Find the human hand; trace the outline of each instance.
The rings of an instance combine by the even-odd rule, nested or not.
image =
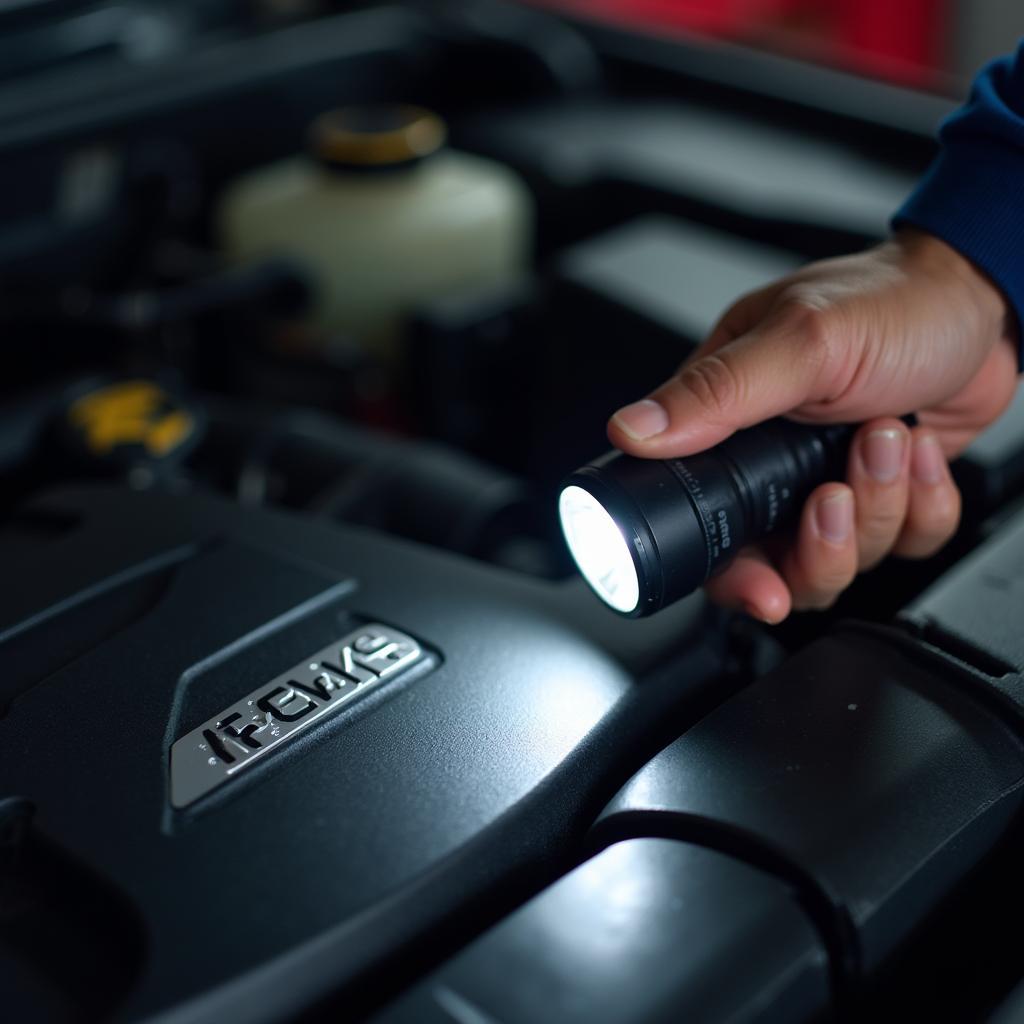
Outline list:
[[[696,453],[719,443],[735,431],[781,414],[804,422],[863,422],[851,444],[846,483],[825,483],[805,503],[795,539],[785,545],[749,547],[706,586],[712,599],[771,623],[782,621],[791,609],[827,608],[859,572],[871,568],[890,552],[915,559],[930,556],[952,536],[959,521],[960,499],[947,464],[1011,402],[1017,383],[1017,352],[1005,298],[984,274],[937,237],[906,229],[887,242],[862,254],[817,262],[735,302],[679,373],[641,401],[620,409],[608,423],[609,440],[622,450],[639,457],[670,458]],[[911,430],[896,417],[915,412],[920,425]]]

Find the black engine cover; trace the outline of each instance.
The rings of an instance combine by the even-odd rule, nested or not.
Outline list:
[[[0,537],[5,584],[0,595],[0,878],[0,987],[19,1011],[11,1018],[146,1017],[172,1009],[173,1019],[271,1019],[303,1007],[379,962],[565,839],[574,828],[591,770],[579,769],[606,740],[633,681],[616,662],[544,610],[540,584],[367,532],[346,531],[202,498],[83,488],[47,496],[28,508]],[[372,686],[371,692],[319,720],[206,794],[176,809],[169,794],[169,752],[175,741],[362,625],[380,622],[416,639],[425,654],[415,667]]]

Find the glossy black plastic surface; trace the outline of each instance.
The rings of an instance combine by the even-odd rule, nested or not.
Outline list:
[[[506,919],[374,1019],[375,1024],[442,1024],[457,1021],[500,1021],[504,1024],[649,1024],[684,1021],[700,1024],[755,1021],[799,1021],[824,1008],[829,997],[825,956],[816,934],[784,883],[722,854],[666,839],[639,839],[616,844],[585,863]]]
[[[988,427],[967,449],[953,466],[955,476],[964,496],[965,503],[970,510],[989,511],[1019,492],[1024,484],[1024,389],[1018,389],[1016,397],[995,423]]]
[[[710,714],[638,773],[609,805],[596,828],[603,839],[666,833],[727,848],[794,881],[827,932],[844,973],[875,968],[995,843],[1020,807],[1024,782],[1024,750],[1008,726],[973,698],[970,685],[940,661],[926,662],[869,633],[849,630],[816,642]]]
[[[124,945],[139,959],[132,977],[113,981],[107,1003],[120,1003],[125,1020],[173,1009],[175,1020],[278,1019],[351,981],[454,913],[484,913],[483,894],[563,848],[587,826],[579,809],[630,745],[633,678],[619,662],[559,619],[567,591],[364,531],[339,529],[214,500],[83,488],[44,497],[15,518],[0,536],[0,555],[7,581],[0,594],[0,803],[18,809],[16,849],[54,849],[33,891],[76,877],[82,898],[125,910],[91,919],[115,961]],[[406,630],[433,654],[434,670],[389,680],[356,706],[328,719],[183,811],[170,808],[167,785],[168,750],[177,738],[366,620]],[[72,1003],[77,979],[62,981],[44,955],[30,960],[28,987],[45,990],[64,983]],[[686,688],[646,688],[647,705],[678,704]],[[671,640],[648,633],[649,655],[687,637],[681,619]],[[81,917],[71,904],[56,928],[66,933]],[[11,962],[0,956],[0,978],[10,981]]]
[[[1024,715],[1024,600],[1024,512],[1018,512],[986,542],[944,575],[902,613],[901,618],[928,642],[975,670],[996,691],[1012,702],[1018,713]]]

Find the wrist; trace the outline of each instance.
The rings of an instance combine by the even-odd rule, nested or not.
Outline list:
[[[940,238],[916,228],[905,226],[895,232],[892,241],[904,259],[918,271],[926,274],[944,288],[955,288],[961,293],[962,299],[974,308],[984,329],[984,334],[991,338],[1011,338],[1013,320],[1008,300],[1002,291],[988,275],[970,260]]]

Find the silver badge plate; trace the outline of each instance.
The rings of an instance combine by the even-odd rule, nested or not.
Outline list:
[[[325,719],[383,681],[399,675],[425,659],[425,652],[413,638],[389,626],[373,623],[357,629],[265,684],[176,741],[170,751],[170,796],[173,807],[183,808],[247,768],[316,722]]]

